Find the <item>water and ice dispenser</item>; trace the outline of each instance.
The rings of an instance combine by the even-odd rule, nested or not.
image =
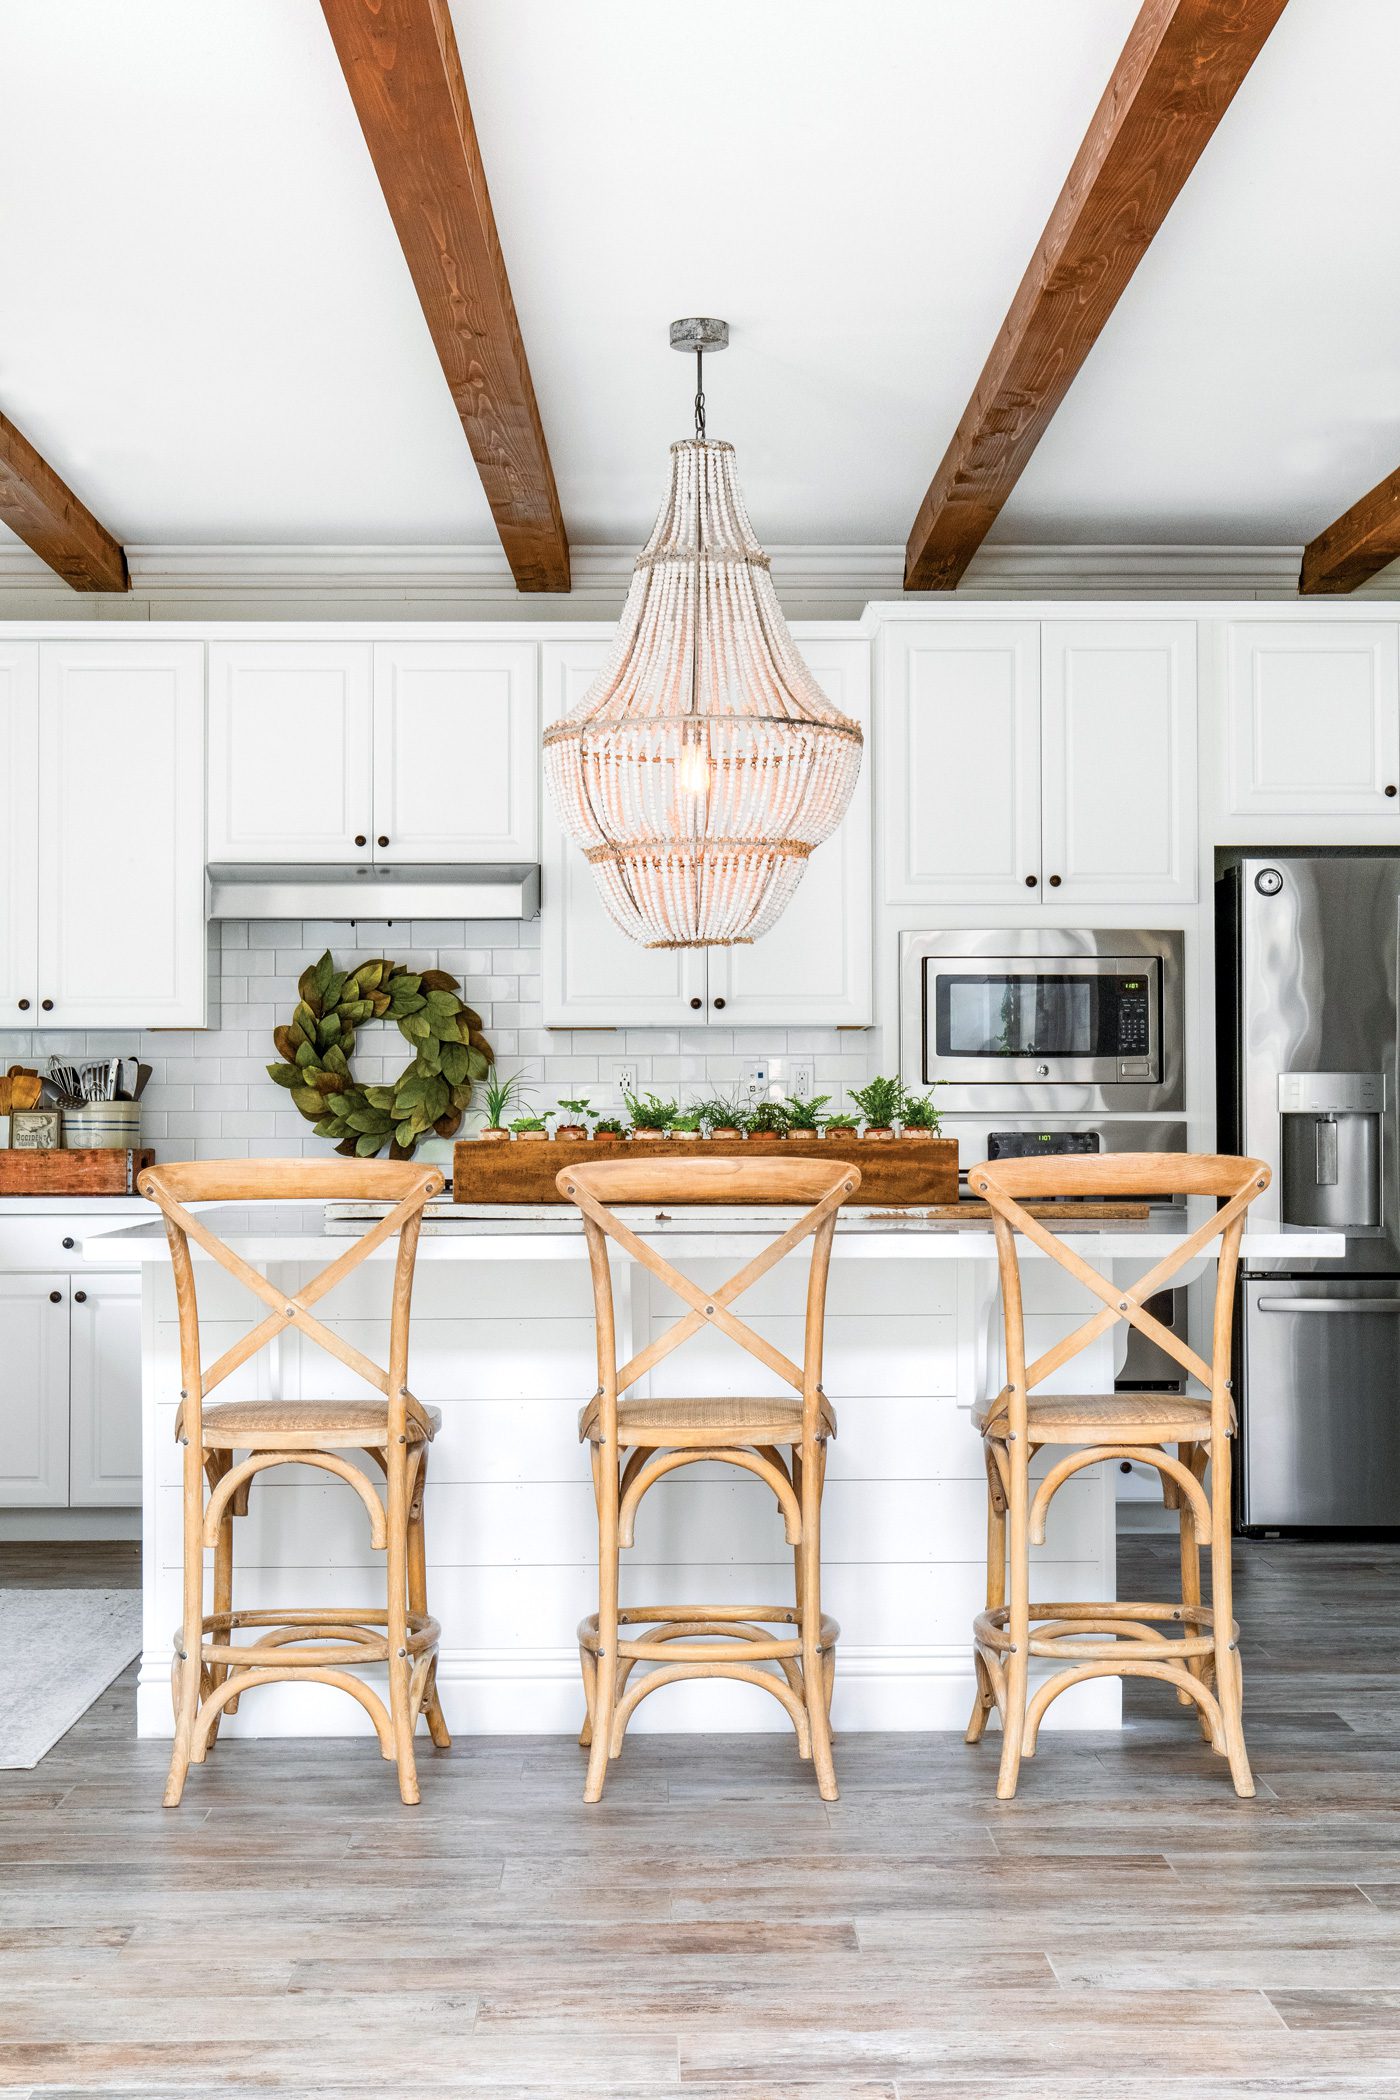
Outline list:
[[[1279,1076],[1281,1182],[1280,1215],[1285,1224],[1353,1230],[1379,1229],[1382,1222],[1382,1126],[1384,1106],[1384,1075],[1371,1072],[1295,1072]]]

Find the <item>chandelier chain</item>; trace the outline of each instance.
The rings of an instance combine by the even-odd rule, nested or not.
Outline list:
[[[697,344],[696,355],[696,391],[694,399],[695,433],[697,441],[704,442],[706,435],[706,405],[703,376],[703,347]]]

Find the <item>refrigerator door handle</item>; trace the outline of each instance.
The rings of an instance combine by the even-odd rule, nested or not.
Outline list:
[[[1359,1299],[1291,1298],[1261,1295],[1256,1302],[1257,1309],[1264,1313],[1346,1314],[1400,1313],[1400,1297]]]

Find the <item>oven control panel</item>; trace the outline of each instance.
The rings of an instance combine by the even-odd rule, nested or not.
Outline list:
[[[1097,1154],[1101,1149],[1099,1131],[991,1131],[987,1133],[987,1157],[993,1160],[1007,1158],[1023,1158],[1047,1155]]]

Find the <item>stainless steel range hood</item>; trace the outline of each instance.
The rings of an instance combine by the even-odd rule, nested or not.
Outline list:
[[[214,919],[254,920],[289,919],[388,921],[410,919],[529,919],[539,910],[539,868],[532,864],[362,864],[225,864],[208,866],[209,914]]]

